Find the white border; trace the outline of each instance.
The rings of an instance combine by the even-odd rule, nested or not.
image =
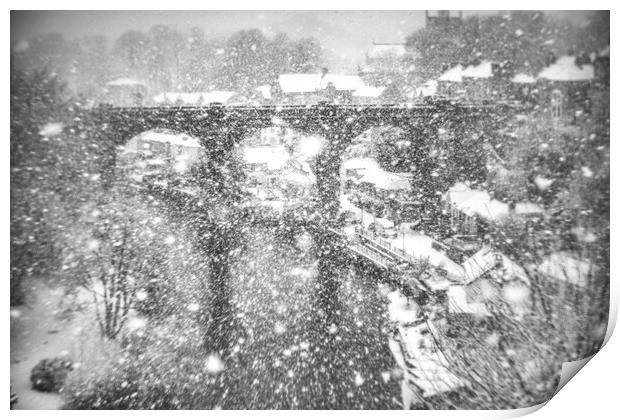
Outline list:
[[[102,2],[91,2],[59,0],[53,2],[29,1],[9,1],[9,7],[14,9],[107,10],[166,10],[173,6],[175,10],[198,10],[202,9],[225,10],[280,10],[285,9],[314,10],[387,10],[423,9],[429,5],[445,9],[461,9],[465,4],[455,1],[420,2],[384,0],[347,2],[339,0],[322,0],[290,2],[285,0],[255,2],[236,0],[228,0],[224,2],[214,2],[179,0],[173,2],[113,0]],[[531,415],[531,419],[566,418],[590,418],[601,419],[614,418],[618,408],[617,386],[618,362],[616,355],[620,353],[620,344],[617,337],[613,335],[603,350],[563,389],[543,408]],[[291,415],[307,418],[334,416],[359,419],[380,416],[395,416],[409,419],[446,418],[472,419],[513,417],[532,410],[525,409],[510,412],[492,411],[424,412],[376,412],[338,411],[334,412],[322,411],[291,413],[284,411],[222,412],[184,412],[177,415],[192,418],[211,416],[218,418],[235,418],[240,415],[255,418],[287,418]],[[478,10],[495,9],[499,6],[504,9],[579,10],[585,7],[589,9],[611,9],[611,38],[615,39],[617,19],[611,1],[568,2],[523,0],[514,2],[466,1],[467,10]],[[43,415],[53,418],[76,418],[84,414],[73,412],[44,412],[10,411],[10,417],[28,418]],[[2,209],[5,222],[3,226],[4,239],[3,246],[3,272],[8,275],[9,200]],[[614,264],[611,271],[612,285],[612,305],[609,322],[615,324],[618,310],[619,285],[615,275],[617,271]],[[9,143],[7,138],[4,143],[6,153],[2,155],[5,161],[2,189],[5,194],[9,192]],[[114,417],[141,416],[165,418],[170,414],[166,412],[115,412]],[[3,347],[5,379],[8,375],[9,344],[7,339]],[[5,98],[9,96],[9,66],[4,64]],[[7,12],[5,31],[5,47],[10,45],[10,19]],[[8,101],[4,101],[5,133],[9,133]],[[612,112],[616,107],[618,97],[616,85],[612,83]],[[3,324],[4,338],[9,336],[9,318],[7,314]],[[107,418],[111,412],[88,412],[88,416]],[[612,183],[611,203],[614,209],[616,202],[615,184]],[[612,235],[611,247],[612,259],[616,255],[615,235]],[[9,281],[5,277],[5,302],[8,297]],[[612,179],[618,179],[616,167],[611,165]],[[5,397],[8,393],[9,383],[5,381]],[[612,132],[614,133],[614,119],[612,115]],[[611,68],[616,68],[613,56]],[[612,157],[615,148],[612,141]]]

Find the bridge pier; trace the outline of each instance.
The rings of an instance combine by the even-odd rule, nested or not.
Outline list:
[[[327,227],[334,227],[340,210],[340,189],[341,185],[340,172],[343,152],[352,140],[352,133],[348,131],[346,126],[332,124],[325,127],[321,134],[327,140],[323,150],[316,158],[314,166],[317,186],[317,210],[325,224],[315,232],[314,236],[318,257],[317,300],[318,308],[318,326],[326,333],[331,325],[337,325],[340,305],[339,296],[340,280],[336,270],[344,263],[339,237],[328,230]]]
[[[340,204],[339,193],[340,195],[340,169],[342,161],[342,152],[334,147],[328,145],[324,151],[318,156],[315,165],[315,169],[317,189],[318,210],[322,216],[330,221],[334,221],[338,215]]]

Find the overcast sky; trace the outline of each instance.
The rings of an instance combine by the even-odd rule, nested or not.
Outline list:
[[[407,35],[424,26],[424,11],[20,11],[11,13],[11,44],[36,35],[58,32],[68,39],[81,36],[105,34],[112,40],[128,29],[146,31],[156,24],[164,24],[181,32],[187,32],[190,27],[201,27],[208,36],[226,36],[239,29],[260,28],[267,36],[284,31],[293,38],[313,36],[318,39],[323,47],[333,53],[342,64],[352,65],[363,62],[364,56],[374,41],[379,42],[403,42]],[[584,19],[588,12],[555,12],[577,22]],[[497,11],[465,11],[464,15],[497,13]]]

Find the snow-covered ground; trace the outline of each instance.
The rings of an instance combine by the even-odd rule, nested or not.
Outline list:
[[[63,295],[62,289],[58,287],[51,287],[38,284],[31,292],[29,301],[24,305],[11,308],[10,325],[11,332],[10,341],[10,379],[12,390],[18,397],[18,402],[14,409],[59,409],[62,405],[62,399],[58,393],[46,393],[31,389],[30,374],[33,367],[42,359],[63,356],[68,356],[74,360],[80,352],[82,340],[89,334],[98,332],[94,319],[85,312],[74,311],[75,304],[72,298]],[[77,296],[77,302],[82,301],[87,296]]]

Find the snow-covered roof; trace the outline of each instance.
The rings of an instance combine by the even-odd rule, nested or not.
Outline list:
[[[280,74],[278,81],[282,92],[287,93],[305,93],[314,92],[320,88],[320,75],[316,74]]]
[[[509,214],[509,208],[508,204],[499,201],[491,198],[489,193],[485,191],[473,190],[463,183],[458,183],[449,189],[446,195],[446,199],[454,206],[464,213],[470,216],[476,215],[484,218],[488,220],[497,220],[501,219]]]
[[[399,57],[406,55],[406,49],[404,44],[398,43],[375,43],[368,54],[370,58],[375,58],[386,55],[393,55]]]
[[[401,324],[410,324],[415,323],[418,319],[418,309],[419,309],[415,303],[410,302],[400,291],[396,290],[388,293],[387,297],[389,301],[388,310],[389,317],[391,321]]]
[[[359,182],[365,182],[373,184],[377,188],[385,190],[410,190],[411,185],[408,179],[402,175],[385,171],[378,167],[374,168],[370,168],[364,173]]]
[[[184,104],[193,105],[215,103],[226,103],[237,93],[230,91],[211,91],[209,92],[195,92],[189,93],[171,92],[167,92],[159,94],[154,98],[154,102],[159,103],[175,103],[179,101]]]
[[[363,170],[379,168],[379,164],[377,160],[373,158],[349,158],[351,159],[343,160],[342,165],[343,169],[361,169]]]
[[[331,83],[335,86],[336,90],[341,91],[356,91],[364,86],[364,82],[359,76],[355,75],[326,74],[324,77],[320,78],[320,88],[324,89]]]
[[[503,270],[503,274],[498,272],[504,280],[511,280],[516,278],[529,285],[530,282],[525,270],[505,255],[484,245],[479,251],[469,258],[463,264],[463,268],[465,272],[465,282],[470,283],[476,280],[486,273],[497,268]]]
[[[284,146],[261,146],[257,147],[244,147],[243,152],[244,162],[252,164],[267,164],[268,170],[277,170],[281,169],[290,157],[290,155]]]
[[[137,136],[138,139],[146,141],[165,143],[168,143],[172,145],[180,145],[185,147],[198,148],[202,148],[202,147],[198,139],[182,134],[176,134],[153,131],[148,131]]]
[[[303,74],[281,74],[278,79],[281,90],[285,93],[309,93],[318,91],[327,87],[329,83],[333,84],[337,90],[354,91],[364,86],[362,79],[358,76],[354,75],[350,75],[328,74],[322,77],[320,74]]]
[[[528,202],[520,202],[515,205],[515,213],[519,215],[526,214],[540,214],[544,213],[544,209],[540,206],[534,203]]]
[[[355,97],[367,97],[376,98],[380,96],[383,92],[385,89],[385,87],[363,86],[362,86],[353,93],[354,98]]]
[[[475,280],[493,268],[497,263],[496,255],[490,247],[485,246],[466,260],[464,261],[463,266],[465,273],[465,281],[469,283]]]
[[[553,64],[544,69],[539,73],[538,78],[554,81],[583,81],[592,80],[594,77],[594,67],[590,64],[585,64],[578,66],[575,62],[575,56],[564,56],[560,58]]]
[[[470,216],[476,215],[484,218],[488,220],[499,220],[509,215],[509,208],[508,204],[492,198],[487,191],[473,190],[463,183],[458,183],[449,189],[445,196],[450,203],[464,213]],[[519,215],[536,214],[543,214],[544,210],[541,206],[527,201],[521,202],[515,204],[515,214]]]
[[[406,381],[412,383],[419,391],[424,398],[454,390],[469,384],[447,369],[448,362],[444,354],[436,349],[435,343],[432,337],[436,334],[432,322],[428,321],[419,325],[407,327],[399,326],[399,334],[404,344],[407,362],[403,367]]]
[[[390,229],[395,227],[394,223],[390,220],[386,218],[375,217],[374,219],[373,217],[373,223],[380,226],[385,229]]]
[[[462,82],[463,65],[459,64],[454,67],[448,70],[441,75],[438,79],[439,81],[454,82]]]
[[[538,267],[538,271],[542,274],[550,277],[558,281],[563,281],[582,287],[586,286],[589,276],[596,271],[596,266],[588,259],[583,259],[569,252],[563,251],[548,255]]]
[[[139,85],[144,86],[146,85],[142,82],[134,79],[128,78],[119,78],[106,83],[107,86],[132,86]]]
[[[484,61],[477,65],[471,65],[464,69],[461,76],[471,78],[489,78],[493,76],[492,67],[492,63],[489,61]]]
[[[532,84],[536,82],[536,80],[534,77],[524,73],[519,73],[515,75],[514,75],[512,79],[510,80],[514,83],[521,84]]]

